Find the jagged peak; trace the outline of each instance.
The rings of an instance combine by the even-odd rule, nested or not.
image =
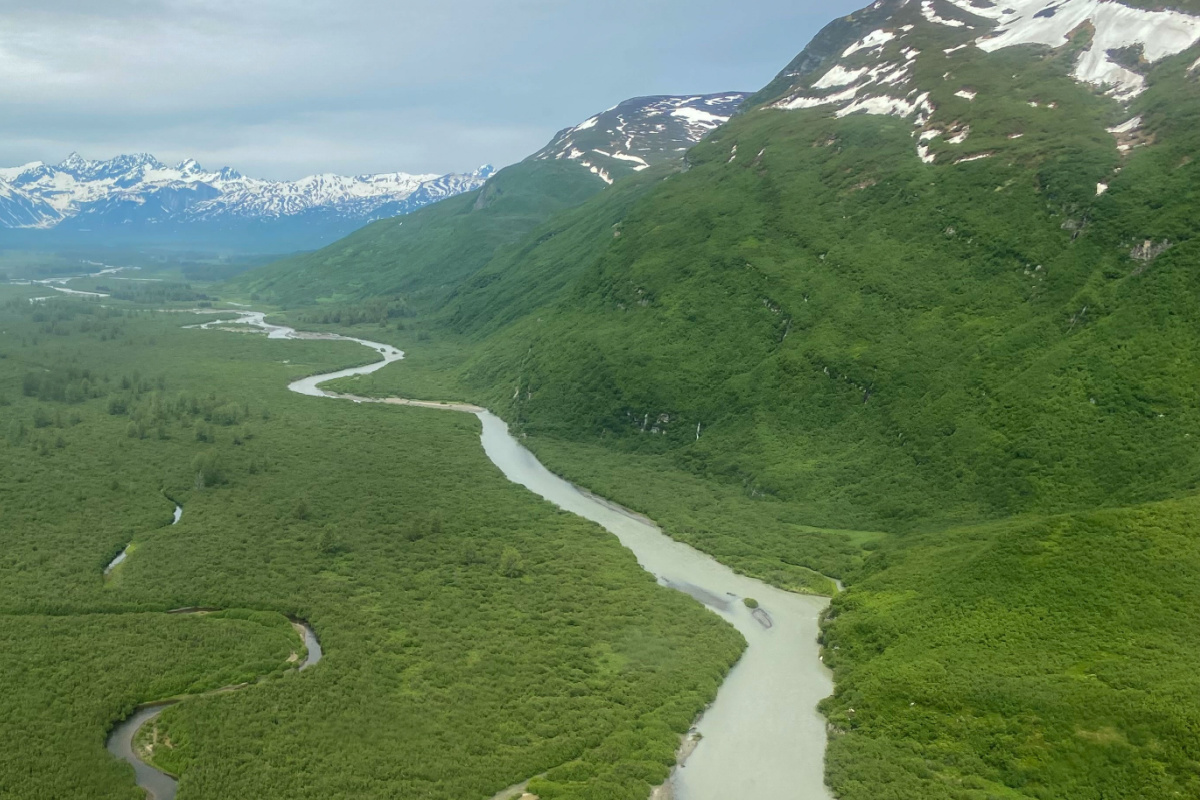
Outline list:
[[[68,170],[76,170],[86,168],[94,163],[84,158],[76,151],[72,151],[69,155],[58,164],[59,167]]]
[[[194,159],[186,159],[169,168],[149,153],[128,153],[103,161],[90,160],[74,152],[57,165],[0,168],[0,179],[28,198],[55,210],[53,218],[11,217],[0,221],[0,227],[49,227],[82,214],[93,220],[110,213],[125,219],[130,213],[153,217],[152,221],[188,222],[232,218],[280,218],[298,214],[319,213],[354,220],[406,210],[480,186],[490,174],[490,167],[472,173],[443,175],[397,172],[355,176],[321,173],[291,181],[250,179],[228,166],[214,173],[207,171]],[[148,209],[130,212],[121,209]]]

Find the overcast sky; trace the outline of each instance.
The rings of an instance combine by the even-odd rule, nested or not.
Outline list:
[[[285,179],[318,172],[444,172],[511,163],[540,148],[557,131],[631,96],[758,89],[769,81],[823,25],[866,1],[766,0],[334,0],[0,0],[0,167],[36,160],[58,162],[75,149],[88,159],[148,151],[171,163],[193,156],[210,169],[228,164],[254,176]]]

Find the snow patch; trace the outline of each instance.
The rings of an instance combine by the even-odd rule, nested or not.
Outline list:
[[[645,168],[650,165],[642,158],[631,154],[616,152],[608,154],[598,150],[597,152],[608,155],[612,158],[619,160],[633,162],[641,165],[641,168]]]
[[[965,43],[960,45],[942,50],[945,54],[949,55],[969,47],[969,43]]]
[[[774,104],[774,107],[786,110],[791,110],[814,107],[822,105],[846,102],[854,99],[860,87],[853,86],[841,92],[821,97],[803,96],[797,97]]]
[[[949,19],[938,16],[934,8],[933,0],[924,0],[921,4],[921,15],[928,21],[933,23],[951,27],[970,27],[960,20]]]
[[[845,58],[853,54],[862,50],[875,49],[881,49],[888,42],[896,38],[895,32],[880,29],[871,32],[844,50],[841,58]]]
[[[607,184],[611,185],[614,182],[610,175],[604,170],[596,165],[586,161],[580,161],[581,165],[588,169],[590,173],[597,175],[602,180]]]
[[[936,159],[936,155],[929,152],[928,142],[941,135],[941,131],[934,129],[922,131],[918,138],[917,153],[921,161],[927,164],[934,163]]]
[[[963,89],[955,92],[955,96],[965,99],[969,101],[973,101],[977,95],[977,92],[969,90]]]
[[[991,156],[994,154],[987,152],[961,158],[955,161],[956,164],[966,163],[983,159]]]
[[[867,97],[858,100],[835,112],[835,116],[840,118],[856,113],[864,113],[872,115],[885,115],[901,117],[907,117],[927,108],[932,113],[932,107],[927,103],[928,93],[924,93],[912,101],[906,99],[886,96]]]
[[[964,126],[962,129],[947,139],[948,142],[954,144],[961,144],[968,138],[970,131],[970,126]]]
[[[1142,125],[1142,116],[1135,116],[1125,122],[1113,127],[1107,129],[1107,132],[1114,134],[1126,134],[1132,132]]]
[[[867,68],[853,69],[845,69],[840,65],[836,65],[812,85],[812,89],[826,89],[844,86],[853,82],[867,72]]]
[[[1046,0],[1008,0],[987,8],[972,5],[970,0],[947,0],[957,6],[973,14],[999,21],[995,34],[977,40],[976,45],[988,52],[1015,45],[1042,44],[1057,48],[1067,44],[1069,34],[1085,23],[1090,23],[1095,31],[1091,45],[1078,59],[1072,74],[1079,80],[1103,88],[1116,99],[1126,101],[1145,90],[1145,81],[1143,77],[1111,60],[1107,51],[1141,45],[1145,60],[1151,64],[1189,48],[1200,40],[1200,18],[1176,11],[1136,9],[1110,0],[1066,0],[1056,5],[1047,5]]]
[[[738,93],[733,93],[719,96],[705,98],[703,101],[705,105],[713,106],[716,105],[724,105],[738,103],[745,99],[745,95]]]
[[[691,124],[715,128],[727,121],[730,117],[716,114],[692,107],[680,107],[671,112],[671,116],[683,119]]]
[[[895,85],[905,81],[910,77],[909,72],[909,64],[904,64],[894,65],[886,64],[872,71],[872,78],[874,78],[875,82],[884,85]]]
[[[1109,188],[1108,184],[1099,181],[1096,185],[1096,196],[1103,195]]]

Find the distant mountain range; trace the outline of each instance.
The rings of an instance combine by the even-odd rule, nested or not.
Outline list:
[[[499,246],[515,243],[556,214],[579,205],[617,183],[656,181],[651,167],[660,167],[660,177],[680,167],[686,152],[732,117],[749,95],[743,92],[724,92],[719,94],[639,97],[629,99],[557,133],[547,145],[520,162],[500,170],[477,191],[422,209],[407,218],[382,220],[315,253],[306,253],[271,264],[243,277],[241,288],[246,294],[281,303],[307,303],[319,297],[357,298],[410,291],[427,302],[443,288],[486,266]],[[572,270],[551,270],[540,290],[558,285]]]
[[[170,167],[148,154],[123,155],[96,162],[74,153],[56,166],[40,162],[0,169],[0,248],[156,247],[260,253],[304,251],[323,247],[376,220],[400,216],[440,200],[480,188],[495,171],[486,165],[470,173],[445,175],[394,173],[352,176],[319,174],[292,181],[274,181],[248,177],[229,167],[209,171],[191,159]],[[598,186],[663,161],[677,159],[708,133],[730,118],[748,95],[737,91],[706,95],[656,96],[630,99],[558,133],[551,142],[528,160],[560,162],[569,173],[572,164],[593,175]]]
[[[494,170],[488,165],[468,174],[416,175],[401,172],[353,176],[319,174],[292,181],[274,181],[248,177],[229,167],[210,172],[191,159],[169,167],[148,154],[121,155],[109,160],[91,161],[74,153],[56,166],[37,162],[0,170],[0,246],[165,245],[232,249],[263,252],[307,249],[329,243],[373,220],[405,214],[422,206],[481,186]]]

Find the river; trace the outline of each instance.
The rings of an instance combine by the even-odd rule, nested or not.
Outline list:
[[[104,576],[108,577],[116,567],[125,561],[128,556],[132,543],[130,543],[116,556],[110,561],[103,571]],[[179,504],[175,504],[171,525],[177,524],[181,518],[183,509]]]
[[[832,676],[821,660],[818,641],[818,618],[830,599],[787,592],[732,571],[709,556],[665,535],[651,520],[590,493],[553,474],[510,434],[506,423],[485,409],[466,404],[425,402],[397,398],[375,399],[323,391],[319,385],[332,379],[370,373],[403,358],[403,352],[390,345],[331,334],[298,332],[289,327],[267,324],[262,312],[240,311],[236,320],[216,320],[191,327],[206,328],[242,324],[265,330],[271,339],[321,339],[354,341],[377,352],[382,358],[369,364],[293,381],[288,388],[303,395],[353,401],[439,408],[473,413],[481,420],[483,451],[507,478],[568,511],[599,524],[614,535],[661,584],[687,593],[736,627],[747,640],[748,647],[693,730],[694,750],[668,781],[670,792],[657,792],[658,797],[672,796],[679,800],[831,800],[824,782],[825,720],[817,711],[817,703],[832,692]],[[742,599],[757,599],[760,609],[752,612]]]
[[[166,701],[146,704],[137,707],[133,714],[120,722],[110,733],[105,746],[112,755],[130,764],[134,769],[136,783],[147,791],[150,800],[174,800],[177,789],[177,782],[175,778],[143,762],[135,753],[134,740],[139,729],[162,712],[166,708],[187,698],[179,698]],[[300,672],[321,661],[323,653],[314,631],[306,621],[292,618],[292,623],[302,638],[307,650],[306,657],[297,667]],[[129,550],[129,545],[104,569],[104,576],[108,576],[116,566],[126,560]],[[167,613],[206,613],[216,609],[195,608],[191,609],[177,609]],[[171,525],[178,524],[184,511],[179,504],[175,504]]]
[[[119,723],[110,733],[105,746],[113,756],[130,764],[134,768],[136,784],[147,791],[149,800],[174,800],[177,789],[177,781],[174,777],[143,762],[135,753],[134,740],[140,728],[170,706],[188,699],[180,698],[167,701],[145,704],[136,708],[134,713]],[[306,621],[293,618],[292,623],[298,630],[307,648],[306,658],[298,665],[298,670],[302,671],[314,665],[321,660],[323,654],[315,633]],[[205,613],[211,609],[180,609],[181,613]],[[243,687],[239,686],[213,690],[219,692],[228,691]]]

